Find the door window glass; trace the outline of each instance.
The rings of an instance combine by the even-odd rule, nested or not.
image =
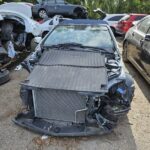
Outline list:
[[[53,21],[52,19],[49,23],[49,25],[53,25]]]
[[[64,3],[64,0],[56,0],[56,3],[60,4]]]
[[[147,33],[148,30],[150,26],[150,19],[148,18],[139,23],[137,27],[139,31],[144,32],[142,33]]]
[[[46,0],[48,4],[55,4],[55,0]]]

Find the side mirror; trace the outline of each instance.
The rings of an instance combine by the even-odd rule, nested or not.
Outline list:
[[[35,37],[34,40],[35,43],[38,44],[41,42],[42,38],[40,37]]]
[[[145,39],[145,41],[150,41],[150,34],[146,34]]]

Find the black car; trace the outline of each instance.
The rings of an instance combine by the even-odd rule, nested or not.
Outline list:
[[[134,26],[130,29],[129,30],[126,35],[123,44],[123,58],[125,62],[126,62],[130,61],[147,81],[150,85],[150,15],[144,18],[140,21]]]
[[[65,0],[38,0],[36,4],[32,7],[33,16],[36,17],[44,18],[48,16],[51,17],[55,15],[61,15],[65,17],[80,18],[87,18],[87,11],[85,7],[84,9],[84,7],[80,5],[76,5],[70,4],[66,2],[63,1]]]
[[[22,84],[21,93],[20,93],[22,100],[27,107],[27,111],[19,114],[15,117],[14,122],[19,125],[40,133],[48,135],[61,136],[83,136],[108,133],[112,131],[116,125],[119,117],[126,114],[130,110],[130,106],[134,92],[134,85],[133,80],[130,75],[124,72],[123,66],[116,41],[110,28],[104,21],[81,19],[83,20],[67,20],[55,27],[42,41],[38,46],[35,52],[28,59],[27,67],[31,72],[28,78]]]

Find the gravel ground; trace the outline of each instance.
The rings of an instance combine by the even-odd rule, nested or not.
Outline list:
[[[0,150],[100,150],[98,149],[107,150],[149,150],[150,148],[150,103],[149,105],[150,99],[150,87],[135,69],[129,64],[127,64],[126,67],[135,80],[135,95],[132,104],[132,108],[128,115],[123,118],[122,119],[117,127],[111,134],[99,136],[78,138],[61,138],[49,137],[46,139],[42,140],[40,135],[31,132],[15,125],[12,120],[16,113],[20,111],[22,107],[21,102],[19,95],[19,90],[20,86],[19,83],[26,78],[28,74],[25,70],[17,71],[13,71],[11,74],[11,81],[4,85],[0,86]]]

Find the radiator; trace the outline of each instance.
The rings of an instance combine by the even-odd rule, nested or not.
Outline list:
[[[85,122],[86,104],[86,98],[78,93],[74,91],[60,90],[44,89],[38,88],[34,90],[33,91],[33,99],[34,103],[35,117],[53,120],[57,120],[70,122],[79,123],[83,123]]]

